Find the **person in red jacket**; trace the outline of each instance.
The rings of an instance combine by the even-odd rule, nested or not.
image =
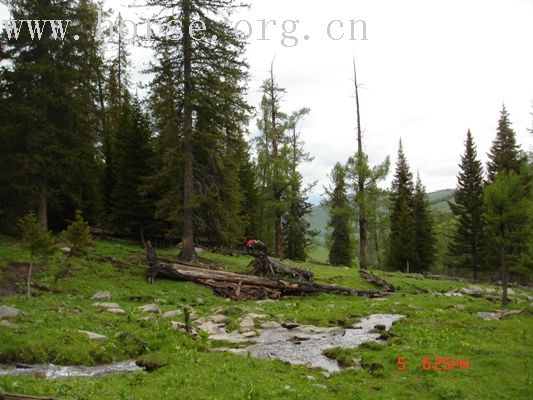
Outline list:
[[[248,239],[246,243],[246,249],[247,253],[253,253],[255,244],[255,240],[253,239]]]

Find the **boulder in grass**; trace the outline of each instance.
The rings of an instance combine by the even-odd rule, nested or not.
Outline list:
[[[145,305],[138,307],[139,311],[146,313],[152,313],[156,314],[160,313],[160,309],[158,305],[154,304],[148,304],[146,305]]]
[[[163,313],[162,317],[165,318],[175,318],[180,316],[184,313],[180,310],[171,310],[173,311],[168,311],[164,313]]]
[[[91,300],[96,301],[110,301],[111,299],[111,295],[109,291],[100,291],[96,293],[91,297]]]
[[[110,308],[105,310],[109,313],[116,314],[126,314],[126,313],[123,309],[117,308]]]
[[[17,329],[18,327],[17,325],[7,320],[0,320],[0,327],[10,329]]]
[[[92,306],[95,307],[107,309],[120,309],[120,307],[118,304],[114,303],[93,303]]]
[[[96,333],[89,331],[79,330],[78,332],[85,334],[89,339],[97,341],[102,341],[107,340],[107,336],[106,336]]]
[[[4,306],[0,306],[0,319],[4,319],[16,317],[22,314],[24,313],[20,310],[14,307]]]

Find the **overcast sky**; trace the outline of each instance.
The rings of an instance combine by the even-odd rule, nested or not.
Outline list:
[[[328,179],[328,174],[337,160],[343,162],[356,151],[355,131],[356,125],[352,77],[352,53],[356,56],[359,82],[363,87],[360,94],[365,149],[374,164],[390,155],[394,166],[398,142],[401,136],[412,171],[418,170],[429,191],[455,187],[457,168],[467,130],[471,129],[478,146],[479,155],[485,161],[487,152],[495,135],[499,113],[504,102],[509,112],[520,144],[529,149],[533,141],[526,129],[532,127],[533,74],[533,0],[454,0],[438,1],[416,0],[331,0],[327,2],[304,0],[250,0],[251,10],[238,13],[234,20],[245,19],[251,23],[253,31],[246,55],[251,68],[249,102],[256,106],[260,101],[259,86],[267,76],[271,61],[275,56],[275,73],[279,84],[287,89],[283,107],[288,112],[306,106],[311,108],[311,114],[303,123],[302,136],[315,159],[301,169],[307,182],[319,180],[312,199],[316,201]],[[298,45],[291,48],[281,45],[284,20],[300,20],[294,35],[299,39]],[[132,1],[107,0],[106,5],[138,19],[147,16],[148,10],[123,10]],[[146,50],[133,49],[133,63],[140,71],[150,56]],[[356,41],[349,40],[351,19],[366,21],[366,41],[362,40],[362,23],[357,24]],[[276,27],[269,25],[266,31],[267,41],[260,41],[262,19],[278,21]],[[336,41],[328,38],[327,25],[334,20],[342,20],[344,30],[337,21],[332,25],[331,35],[337,37],[344,33],[344,39]],[[138,74],[134,74],[134,81],[147,80]],[[255,122],[249,127],[252,134],[256,133]]]

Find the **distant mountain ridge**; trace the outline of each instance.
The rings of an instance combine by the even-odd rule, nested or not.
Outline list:
[[[310,215],[308,219],[312,229],[320,232],[318,239],[323,242],[327,228],[328,218],[327,210],[323,206],[320,205],[313,207]],[[435,192],[427,193],[433,210],[440,212],[450,212],[448,202],[453,199],[454,189],[443,189]]]

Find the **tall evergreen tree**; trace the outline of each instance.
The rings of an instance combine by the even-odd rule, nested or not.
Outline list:
[[[316,235],[311,229],[307,218],[311,212],[312,206],[308,201],[308,194],[314,185],[310,185],[304,188],[302,174],[298,171],[298,167],[304,162],[309,162],[314,159],[308,153],[304,151],[304,142],[300,139],[301,133],[298,129],[298,124],[310,111],[307,107],[290,114],[287,122],[288,138],[285,146],[288,150],[289,172],[288,187],[284,194],[284,199],[287,204],[287,209],[283,218],[284,254],[289,259],[305,261],[306,257],[306,250],[311,241],[312,237]]]
[[[428,271],[435,261],[436,255],[436,241],[434,229],[434,220],[431,211],[430,201],[423,185],[419,174],[418,173],[413,201],[413,211],[416,231],[417,265],[413,266],[415,271]]]
[[[274,248],[274,253],[277,257],[282,258],[284,248],[282,226],[282,218],[286,210],[286,204],[282,201],[285,191],[289,185],[288,179],[290,168],[287,158],[287,153],[282,154],[287,138],[285,134],[287,123],[287,115],[281,111],[281,102],[286,90],[278,86],[275,80],[274,71],[272,62],[269,79],[265,80],[262,86],[263,95],[260,108],[260,118],[258,122],[258,127],[261,133],[257,141],[259,157],[258,161],[262,175],[262,181],[261,185],[263,189],[262,197],[265,202],[262,225],[266,226],[265,234],[268,245],[273,244]],[[273,235],[269,233],[273,230]]]
[[[5,163],[0,173],[9,215],[5,215],[7,226],[12,226],[14,220],[30,209],[38,210],[38,220],[42,227],[58,229],[65,225],[64,215],[72,215],[76,209],[82,209],[89,220],[95,220],[98,216],[100,201],[98,187],[98,168],[95,155],[98,128],[97,90],[97,72],[102,61],[95,35],[97,12],[96,4],[88,0],[64,2],[16,0],[10,2],[9,9],[12,20],[33,20],[33,30],[21,29],[18,37],[9,39],[7,30],[2,32],[4,62],[0,68],[1,79],[5,91],[3,97],[5,109],[10,111],[2,132],[2,148],[0,157]],[[52,22],[43,20],[43,15],[48,20],[65,20],[78,21],[77,26],[68,26],[69,38],[77,34],[80,40],[60,39],[60,32],[52,30]],[[43,31],[40,40],[36,31],[37,19]]]
[[[392,182],[392,186],[390,196],[390,229],[389,250],[387,259],[389,268],[413,272],[413,267],[419,265],[417,249],[416,226],[416,220],[413,212],[414,204],[413,200],[414,192],[413,177],[403,151],[403,146],[400,139],[395,175]]]
[[[531,264],[533,235],[533,215],[532,176],[524,170],[522,174],[508,173],[503,172],[497,175],[493,183],[487,186],[485,196],[487,224],[496,232],[495,251],[498,255],[500,274],[503,285],[503,293],[502,302],[504,306],[509,303],[508,294],[508,283],[511,272],[519,273],[524,278],[531,279],[533,269]]]
[[[181,226],[182,245],[181,258],[187,260],[195,259],[194,238],[205,235],[217,241],[236,241],[241,234],[244,226],[241,219],[242,196],[238,178],[241,162],[236,161],[237,142],[242,143],[243,132],[248,120],[249,108],[245,100],[247,73],[247,64],[243,61],[244,41],[237,37],[230,25],[228,15],[238,6],[234,0],[147,0],[147,4],[164,9],[159,21],[167,27],[177,23],[183,28],[177,37],[172,31],[155,38],[154,46],[159,56],[152,68],[156,74],[152,89],[153,93],[163,93],[164,97],[153,102],[158,131],[158,142],[172,145],[162,152],[160,162],[165,168],[157,173],[150,186],[162,189],[157,214],[167,221],[174,221]],[[190,30],[191,23],[198,20],[205,24],[207,37],[196,41]],[[176,200],[181,202],[182,207],[176,207]],[[171,184],[166,187],[161,184],[165,181]],[[208,38],[216,36],[216,40]]]
[[[145,179],[152,174],[151,162],[153,158],[150,127],[147,117],[141,108],[138,98],[125,95],[121,108],[121,113],[118,124],[118,129],[115,144],[116,181],[112,195],[112,219],[116,227],[123,232],[132,232],[139,233],[143,239],[144,228],[151,223],[154,213],[152,205],[147,197],[143,196],[142,189]]]
[[[331,236],[329,254],[329,260],[331,265],[340,266],[352,266],[354,259],[354,241],[352,235],[352,227],[353,214],[350,205],[346,180],[346,169],[338,162],[334,167],[331,174],[332,188],[326,190],[327,198],[323,205],[328,209],[329,217],[328,226],[331,230]]]
[[[472,135],[469,129],[465,145],[465,152],[461,159],[460,170],[457,180],[457,187],[454,193],[454,202],[448,202],[457,222],[449,250],[450,255],[455,258],[455,266],[460,269],[470,271],[475,280],[486,268],[485,258],[486,244],[486,224],[484,214],[484,187],[482,162],[478,160],[476,148]]]
[[[489,183],[493,182],[497,174],[502,172],[509,173],[509,172],[520,173],[521,161],[520,149],[516,142],[516,135],[514,131],[511,127],[511,123],[509,119],[509,114],[504,105],[498,123],[497,135],[488,154],[487,173]]]

